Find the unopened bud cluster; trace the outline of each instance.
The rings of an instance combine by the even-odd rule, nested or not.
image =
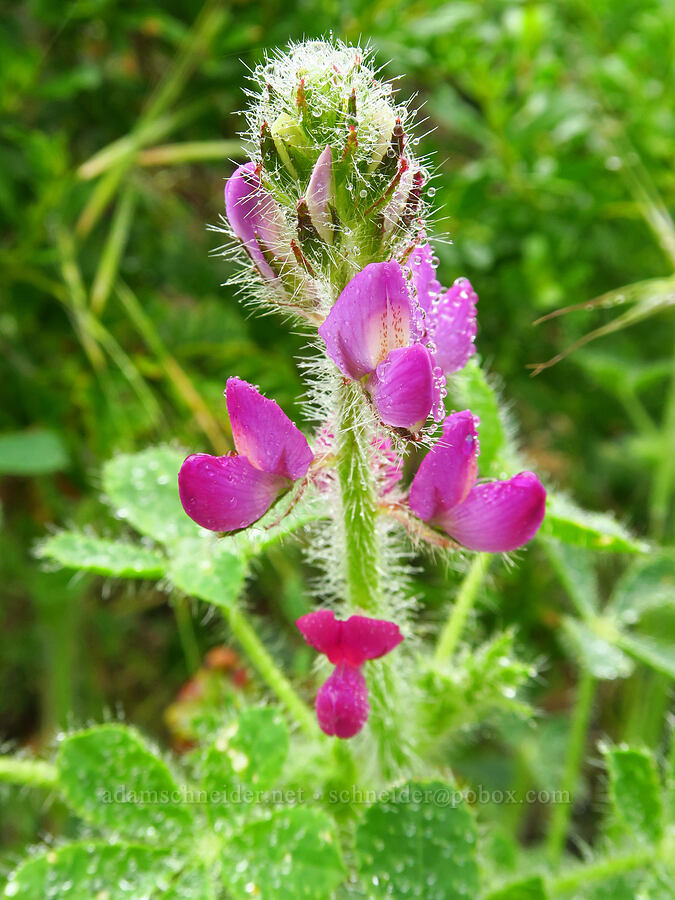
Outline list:
[[[269,278],[269,269],[291,294],[297,294],[301,273],[321,278],[340,289],[354,273],[370,262],[398,256],[417,243],[422,226],[425,173],[415,159],[406,129],[407,109],[395,103],[391,85],[379,79],[361,49],[321,42],[306,42],[259,67],[254,71],[255,100],[249,112],[249,139],[255,160],[251,178],[259,180],[260,189],[271,197],[278,213],[274,235],[258,235],[258,248],[268,268],[263,274]]]

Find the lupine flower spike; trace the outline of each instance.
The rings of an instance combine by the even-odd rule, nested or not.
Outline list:
[[[179,492],[182,505],[188,515],[201,526],[212,531],[227,532],[244,528],[258,520],[293,482],[305,476],[313,459],[307,440],[275,402],[262,396],[256,388],[239,378],[229,378],[226,387],[226,396],[236,454],[219,457],[201,453],[189,456],[182,465],[179,475]]]
[[[412,482],[409,499],[410,508],[420,518],[441,529],[461,544],[471,550],[493,552],[508,552],[523,546],[535,535],[544,518],[546,493],[536,474],[526,471],[504,481],[476,483],[479,446],[476,428],[478,421],[469,410],[454,413],[445,419],[442,436],[426,456]]]
[[[344,739],[353,737],[360,732],[367,720],[370,710],[367,687],[362,667],[366,661],[382,657],[395,648],[403,639],[398,626],[392,622],[355,615],[343,621],[336,620],[332,610],[319,610],[299,618],[296,623],[308,644],[324,654],[335,667],[333,672],[320,688],[315,703],[318,721],[322,730],[328,735]]]
[[[477,297],[468,281],[461,279],[449,291],[443,292],[435,276],[429,245],[424,245],[412,254],[410,266],[415,291],[411,290],[404,268],[396,261],[370,264],[354,276],[341,293],[323,324],[318,329],[330,356],[344,375],[353,380],[362,380],[382,421],[387,425],[418,432],[431,412],[436,419],[442,419],[445,376],[463,367],[474,350],[475,324]]]

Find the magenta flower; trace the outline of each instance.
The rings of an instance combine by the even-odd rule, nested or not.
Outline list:
[[[417,301],[425,313],[425,328],[427,342],[433,347],[436,364],[448,375],[463,368],[475,350],[474,342],[477,330],[476,317],[476,305],[479,299],[467,278],[458,278],[450,289],[444,290],[437,279],[431,247],[428,243],[414,249],[410,256],[407,265],[411,269],[416,290]]]
[[[250,162],[239,167],[228,180],[225,187],[225,202],[227,218],[235,234],[243,243],[252,260],[262,275],[270,281],[274,280],[283,265],[288,259],[290,243],[283,213],[271,195],[262,185],[255,163]]]
[[[325,734],[345,739],[352,737],[360,731],[367,720],[370,710],[367,687],[361,666],[367,661],[384,656],[397,646],[403,639],[397,625],[391,622],[355,615],[344,621],[336,620],[333,611],[321,610],[302,617],[295,622],[308,644],[327,656],[336,668],[317,693],[315,705],[319,724]]]
[[[220,457],[200,453],[189,456],[184,462],[179,473],[179,494],[184,510],[197,524],[212,531],[225,532],[244,528],[259,519],[291,484],[306,475],[313,457],[305,437],[275,402],[262,396],[256,388],[239,378],[229,378],[225,390],[234,443],[238,453]]]
[[[326,146],[316,161],[306,190],[305,199],[311,221],[321,238],[327,243],[332,244],[334,235],[334,225],[332,220],[331,205],[333,198],[332,151],[330,146]]]
[[[402,266],[396,261],[370,264],[354,276],[341,293],[323,324],[318,329],[330,356],[345,376],[363,382],[383,423],[417,432],[432,411],[438,420],[443,416],[444,376],[462,367],[474,350],[476,294],[465,279],[443,294],[435,292],[435,272],[426,254],[431,251],[426,245],[414,251],[423,262],[411,264],[415,294],[411,292]]]
[[[463,546],[475,551],[508,552],[521,547],[535,535],[544,518],[546,493],[536,474],[525,471],[505,481],[476,483],[477,474],[478,438],[476,430],[477,420],[469,410],[454,413],[445,419],[442,437],[426,456],[412,482],[409,498],[409,506],[417,516],[444,531]]]

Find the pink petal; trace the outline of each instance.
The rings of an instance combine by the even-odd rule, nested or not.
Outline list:
[[[318,722],[323,732],[330,736],[346,739],[355,736],[363,727],[368,717],[370,709],[366,682],[361,670],[345,663],[337,667],[318,692],[315,705]]]
[[[296,624],[308,644],[327,656],[330,662],[336,665],[346,663],[352,666],[360,666],[367,660],[381,657],[396,647],[404,639],[396,624],[388,621],[360,616],[352,616],[345,621],[336,620],[332,610],[320,610],[305,615],[297,620]]]
[[[345,662],[355,666],[362,665],[365,661],[379,658],[387,654],[404,640],[398,626],[393,622],[356,615],[353,615],[343,622],[342,637],[342,645]]]
[[[236,377],[228,378],[225,392],[235,446],[238,452],[247,458],[251,464],[262,471],[283,476],[292,480],[304,477],[314,456],[305,437],[274,401],[264,397],[254,386]]]
[[[328,657],[329,661],[335,664],[344,660],[341,647],[342,622],[337,620],[332,610],[324,609],[304,615],[296,621],[296,625],[309,645]]]
[[[268,279],[273,280],[277,277],[264,256],[263,247],[282,262],[287,259],[289,243],[286,234],[285,220],[280,209],[268,191],[264,189],[257,173],[255,163],[250,162],[239,167],[228,180],[225,187],[225,202],[227,218],[234,232],[244,244],[257,267]]]
[[[413,480],[410,491],[409,504],[414,513],[425,521],[436,521],[462,502],[467,496],[477,477],[477,457],[479,450],[476,428],[477,420],[468,409],[449,415],[444,422],[442,436],[423,460]]]
[[[436,270],[432,262],[433,254],[431,246],[427,243],[415,248],[410,255],[406,264],[412,273],[417,300],[420,306],[428,313],[431,308],[433,298],[439,296],[442,290],[441,284],[437,279]]]
[[[323,240],[330,244],[333,240],[334,231],[329,204],[332,198],[332,151],[330,146],[326,146],[318,158],[311,175],[305,196],[306,201],[312,223]]]
[[[409,347],[392,350],[383,362],[378,365],[374,375],[369,379],[367,386],[379,415],[384,423],[393,427],[407,428],[411,431],[418,431],[423,425],[431,410],[434,399],[434,383],[431,358],[427,349],[420,344],[414,344]]]
[[[203,528],[220,532],[232,531],[247,527],[262,516],[274,502],[288,482],[283,477],[261,471],[253,467],[244,456],[217,457],[206,454],[194,454],[185,460],[180,470],[178,479],[180,500],[187,515]]]
[[[370,263],[352,278],[338,298],[318,332],[326,344],[328,354],[345,375],[356,380],[374,371],[376,367],[393,349],[408,346],[411,341],[412,306],[403,270],[398,262]]]
[[[541,525],[545,512],[546,491],[533,472],[523,472],[507,480],[475,485],[462,503],[449,511],[439,523],[450,536],[469,549],[490,552],[508,552],[521,547],[533,537]]]
[[[450,289],[432,300],[426,319],[427,337],[435,347],[434,356],[436,362],[447,375],[462,369],[475,351],[474,342],[477,330],[476,317],[476,305],[479,298],[466,278],[459,278]]]

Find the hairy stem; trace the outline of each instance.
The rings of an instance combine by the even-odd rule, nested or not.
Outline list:
[[[359,419],[359,406],[364,402],[357,385],[347,384],[339,387],[340,418],[337,468],[341,493],[345,559],[344,560],[345,598],[349,605],[371,614],[381,612],[382,600],[379,572],[379,559],[376,526],[377,516],[376,495],[370,455],[369,429]]]
[[[578,687],[576,703],[572,720],[561,789],[563,795],[569,797],[569,802],[554,804],[547,844],[548,857],[552,865],[557,865],[563,852],[573,808],[573,801],[585,748],[595,692],[595,679],[587,670],[583,669]]]
[[[466,620],[474,605],[481,585],[487,573],[491,557],[486,553],[477,553],[473,560],[469,569],[461,584],[455,603],[442,630],[436,647],[435,658],[438,663],[448,662],[453,656],[462,633]]]
[[[0,782],[51,789],[56,788],[58,783],[58,774],[55,766],[44,761],[27,759],[20,759],[3,755],[0,759]]]

